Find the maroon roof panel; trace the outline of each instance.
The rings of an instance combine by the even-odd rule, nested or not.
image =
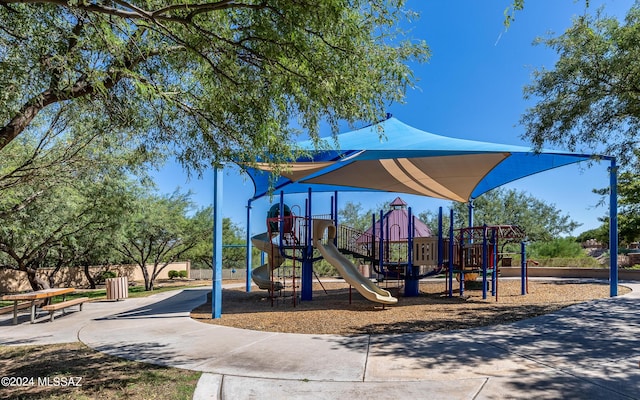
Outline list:
[[[408,213],[406,209],[393,209],[383,216],[383,221],[382,228],[384,232],[384,237],[385,241],[398,242],[403,242],[408,240]],[[428,226],[423,222],[414,216],[414,237],[431,237],[432,233]],[[373,227],[368,228],[362,237],[356,240],[357,243],[363,243],[367,241],[366,237],[373,234]],[[375,225],[375,235],[379,239],[381,230],[380,221],[377,221]]]

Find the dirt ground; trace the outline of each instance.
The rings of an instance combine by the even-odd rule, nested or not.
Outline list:
[[[451,330],[506,323],[529,318],[556,311],[569,305],[609,296],[609,284],[572,281],[529,281],[527,295],[521,296],[521,284],[519,280],[499,280],[498,285],[498,301],[489,290],[487,300],[482,299],[481,285],[478,289],[466,290],[462,298],[457,291],[458,285],[454,280],[454,296],[449,298],[443,282],[421,282],[419,297],[402,297],[397,294],[403,290],[395,281],[379,284],[400,299],[396,305],[384,307],[366,300],[354,289],[350,290],[346,283],[323,283],[324,290],[318,283],[314,284],[313,301],[295,301],[293,287],[283,291],[280,297],[270,298],[268,292],[255,288],[248,294],[243,289],[223,289],[222,318],[211,320],[211,303],[205,303],[192,311],[191,317],[201,322],[262,331],[316,334],[381,334]],[[621,286],[618,291],[620,295],[628,293],[629,289]]]

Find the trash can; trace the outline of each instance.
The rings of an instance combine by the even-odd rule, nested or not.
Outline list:
[[[107,299],[110,300],[117,300],[124,299],[128,298],[128,277],[117,277],[115,278],[107,278],[105,281],[106,285]]]

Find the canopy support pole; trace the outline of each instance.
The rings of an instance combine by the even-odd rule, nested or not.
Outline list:
[[[214,183],[213,216],[214,221],[213,232],[213,246],[212,263],[213,267],[212,290],[212,318],[217,319],[221,318],[222,300],[222,243],[223,239],[222,228],[222,195],[223,173],[222,168],[214,167]]]
[[[452,285],[453,285],[454,256],[454,211],[452,207],[450,210],[449,222],[450,220],[449,229],[449,253],[448,268],[449,274],[448,272],[449,290],[449,297],[452,297],[453,293]]]
[[[618,296],[618,231],[617,208],[617,173],[618,169],[615,158],[611,158],[611,166],[609,170],[610,176],[610,213],[609,222],[610,272],[609,276],[610,284],[610,297],[614,297]]]
[[[246,249],[246,292],[251,292],[252,270],[252,254],[251,231],[251,227],[250,223],[251,217],[252,200],[249,198],[247,206],[247,225],[246,240],[247,244]]]

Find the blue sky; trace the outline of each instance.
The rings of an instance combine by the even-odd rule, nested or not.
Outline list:
[[[404,104],[391,104],[389,110],[396,118],[419,129],[441,135],[460,138],[529,146],[519,138],[525,130],[519,124],[520,117],[531,104],[523,99],[522,88],[531,81],[532,70],[542,67],[552,68],[557,56],[553,51],[543,46],[532,46],[534,38],[552,33],[559,34],[569,27],[574,16],[584,13],[585,1],[563,0],[530,0],[525,2],[525,9],[516,14],[516,19],[508,30],[503,27],[504,11],[512,0],[477,1],[407,0],[407,7],[422,14],[420,19],[411,25],[410,37],[425,40],[431,48],[432,56],[428,64],[412,65],[418,88],[409,91]],[[599,198],[591,190],[608,186],[608,164],[590,166],[582,165],[564,167],[526,178],[505,186],[526,192],[550,204],[583,225],[574,234],[600,226],[598,219],[608,213],[606,206],[595,208]],[[202,206],[211,204],[213,196],[213,173],[205,173],[202,179],[190,178],[177,164],[169,163],[154,175],[159,191],[170,194],[177,188],[193,191],[193,201]],[[230,166],[224,172],[223,215],[241,226],[246,226],[246,205],[253,192],[253,184]],[[365,210],[394,199],[398,194],[359,193],[355,194],[340,193],[339,207],[348,201],[361,204]],[[623,18],[634,0],[590,0],[589,13],[603,5],[606,14]],[[253,202],[251,229],[253,234],[264,232],[266,213],[272,202],[268,198]],[[401,194],[416,213],[450,206],[451,202]],[[330,202],[328,194],[314,194],[314,214],[329,213]],[[288,196],[284,201],[295,210],[304,208],[304,196]]]

